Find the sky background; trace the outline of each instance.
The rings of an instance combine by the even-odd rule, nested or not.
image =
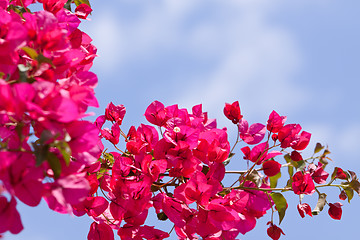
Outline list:
[[[272,109],[288,117],[287,123],[300,123],[304,130],[313,133],[309,148],[311,152],[317,141],[329,146],[333,162],[329,167],[330,172],[335,165],[360,173],[359,139],[360,131],[360,82],[360,2],[356,0],[304,0],[300,1],[272,0],[156,0],[148,1],[128,0],[92,1],[93,13],[90,20],[79,27],[93,38],[99,54],[92,69],[99,77],[99,84],[95,92],[100,104],[100,109],[90,109],[97,115],[103,114],[105,106],[111,101],[115,104],[124,104],[127,108],[123,130],[127,131],[128,127],[145,122],[144,111],[152,101],[158,100],[167,105],[178,104],[189,109],[193,106],[202,103],[210,118],[218,118],[218,127],[227,126],[230,139],[233,143],[237,131],[222,114],[224,103],[239,100],[243,116],[251,123],[258,122],[265,123]],[[281,227],[286,235],[280,239],[353,239],[358,233],[360,198],[356,195],[350,205],[344,200],[342,221],[332,220],[327,213],[327,208],[318,216],[301,218],[296,210],[297,198],[287,194],[289,207]],[[91,221],[86,217],[79,218],[55,213],[48,209],[43,200],[40,207],[32,208],[19,203],[19,209],[25,229],[19,235],[5,235],[8,240],[41,240],[86,239]],[[255,230],[238,237],[244,240],[255,239],[266,239],[266,222],[271,218],[269,214],[257,222]],[[238,153],[231,162],[231,169],[243,169],[246,165]],[[328,202],[337,202],[339,191],[335,188],[328,192]],[[172,226],[160,224],[152,217],[148,223],[168,231]],[[318,199],[316,195],[303,199],[314,207]]]

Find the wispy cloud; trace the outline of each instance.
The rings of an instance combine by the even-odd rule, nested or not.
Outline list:
[[[306,96],[306,91],[290,80],[292,76],[301,66],[301,57],[295,39],[284,29],[272,24],[268,20],[269,15],[278,5],[280,1],[275,1],[270,4],[263,0],[251,1],[161,1],[157,3],[134,3],[141,13],[131,18],[123,18],[110,10],[95,22],[90,30],[99,49],[100,58],[97,64],[101,68],[108,70],[112,69],[129,61],[137,61],[145,64],[157,61],[167,61],[161,58],[162,54],[182,54],[194,61],[193,65],[174,79],[165,79],[170,87],[167,92],[174,102],[178,102],[186,106],[201,102],[214,108],[218,108],[225,101],[240,99],[244,105],[257,107],[248,109],[250,115],[259,112],[268,111],[274,106],[281,109],[288,110],[304,103]],[[205,63],[212,66],[201,70],[193,70]],[[180,78],[183,85],[178,88]]]

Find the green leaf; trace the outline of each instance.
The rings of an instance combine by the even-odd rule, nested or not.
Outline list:
[[[287,202],[285,198],[281,193],[273,192],[270,195],[273,200],[279,215],[279,225],[280,225],[285,215],[287,207]]]
[[[262,185],[262,180],[259,174],[256,170],[253,170],[249,176],[248,174],[247,180],[252,181],[254,183],[255,183],[256,186],[259,187]]]
[[[49,147],[48,145],[44,145],[37,143],[32,143],[33,149],[34,147],[34,152],[36,159],[36,166],[40,166],[46,159],[48,151],[49,151]]]
[[[354,190],[351,188],[344,188],[344,190],[347,196],[348,200],[349,204],[352,199],[354,194]]]
[[[53,153],[52,152],[48,152],[47,157],[46,159],[50,166],[54,174],[54,178],[56,179],[60,176],[61,172],[61,165],[60,161],[57,156]]]
[[[161,212],[157,214],[157,218],[162,221],[166,221],[168,219],[167,215],[163,212]]]
[[[312,212],[313,215],[318,215],[323,209],[326,203],[326,199],[327,195],[325,193],[321,193],[320,195],[319,193],[319,198],[316,206]]]
[[[112,166],[113,164],[115,160],[114,161],[114,156],[110,153],[103,153],[103,155],[106,161],[108,161]]]
[[[27,46],[25,46],[21,48],[29,57],[35,60],[38,56],[38,53],[34,49]]]
[[[354,179],[350,182],[349,186],[360,195],[360,184],[358,180]]]
[[[70,11],[72,11],[71,8],[71,6],[72,0],[68,0],[64,5],[64,8]]]
[[[296,168],[297,171],[302,171],[306,168],[306,164],[305,161],[299,161],[295,162],[297,161],[292,161],[292,165]]]
[[[202,172],[202,174],[203,172],[205,176],[206,175],[210,169],[207,165],[203,165]]]
[[[278,178],[279,180],[281,176],[281,172],[278,173],[278,174],[269,178],[270,180],[270,188],[276,188],[278,180]]]
[[[291,179],[294,173],[294,169],[293,165],[291,165],[292,160],[291,159],[290,155],[289,154],[285,154],[287,155],[284,155],[284,159],[285,159],[288,164],[289,162],[288,168],[288,172]]]
[[[291,178],[289,179],[288,180],[286,186],[287,187],[293,188],[292,187],[292,181],[293,183],[292,178]]]
[[[53,67],[54,68],[56,68],[51,59],[50,59],[46,57],[42,54],[39,54],[37,58],[37,60],[39,64],[43,63],[47,63]]]
[[[67,166],[68,166],[70,162],[71,150],[71,149],[68,143],[64,141],[59,141],[52,145],[55,147],[59,150],[63,157],[65,161],[66,165]]]
[[[40,140],[40,144],[43,144],[41,145],[48,143],[48,141],[49,141],[53,139],[54,139],[54,137],[52,133],[48,130],[43,130],[39,139]]]
[[[314,150],[314,154],[315,154],[321,151],[321,150],[325,147],[320,144],[321,143],[316,143],[315,149]]]
[[[353,180],[358,180],[358,178],[355,172],[348,170],[349,174],[350,173],[352,181]]]
[[[84,3],[91,7],[90,2],[87,0],[74,0],[74,2],[76,5],[77,6],[78,6],[83,3]]]

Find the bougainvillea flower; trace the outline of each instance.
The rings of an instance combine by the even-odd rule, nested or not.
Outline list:
[[[268,196],[265,192],[261,191],[251,190],[245,190],[249,195],[248,201],[246,207],[249,212],[258,217],[259,217],[265,214],[267,210],[269,210],[273,204],[272,200],[270,201]],[[245,187],[249,187],[256,188],[256,184],[250,181],[246,181],[244,185]],[[259,187],[265,188],[269,188],[269,186],[264,184],[263,184]]]
[[[83,216],[86,212],[89,216],[96,217],[103,213],[107,208],[109,204],[107,200],[103,197],[99,196],[95,197],[88,197],[83,201],[75,205],[73,205],[74,209],[74,214],[77,216]]]
[[[165,109],[164,105],[160,102],[158,101],[154,101],[148,106],[145,112],[145,116],[147,120],[148,121],[153,124],[159,126],[164,126],[167,120],[166,115]]]
[[[243,116],[242,117],[239,105],[239,103],[240,102],[236,101],[231,104],[227,103],[225,103],[224,111],[224,115],[235,124],[237,124]]]
[[[281,164],[274,160],[270,160],[263,162],[263,170],[266,175],[270,177],[277,175],[280,171],[281,167]]]
[[[339,195],[339,199],[344,200],[348,199],[347,198],[347,195],[345,191],[343,190],[342,190]]]
[[[231,208],[218,203],[215,202],[217,201],[211,201],[207,207],[209,221],[216,227],[221,230],[228,230],[232,229],[236,225],[236,221],[239,220],[239,216],[237,212],[233,209]]]
[[[59,10],[63,9],[64,6],[67,1],[68,0],[42,0],[43,4],[44,11],[45,10],[51,12],[54,14],[58,12]]]
[[[181,185],[174,190],[174,197],[185,202],[186,204],[190,204],[196,201],[201,205],[208,205],[209,199],[213,196],[218,192],[222,190],[222,188],[219,183],[215,181],[213,182],[208,181],[205,176],[202,172],[196,172],[189,181]]]
[[[310,141],[311,135],[312,134],[305,131],[304,131],[300,134],[299,139],[296,143],[291,145],[292,148],[296,150],[304,150],[308,145]]]
[[[75,13],[77,17],[82,19],[86,19],[88,15],[92,12],[92,10],[90,6],[84,3],[83,3],[79,5],[78,5],[75,10]]]
[[[176,103],[175,105],[167,106],[165,109],[166,115],[166,119],[167,117],[168,121],[172,119],[174,122],[174,119],[177,124],[178,125],[189,125],[189,121],[190,121],[189,115],[187,109],[179,109],[178,105]],[[170,124],[168,127],[173,128],[176,126]],[[168,122],[167,125],[169,125],[169,124]]]
[[[283,126],[287,118],[286,116],[280,116],[276,111],[272,111],[267,122],[267,130],[273,133],[277,133]]]
[[[101,129],[105,123],[106,122],[106,118],[105,115],[101,115],[98,117],[97,118],[94,123],[96,127],[100,130],[101,130]]]
[[[282,153],[278,151],[270,151],[272,152],[268,153],[268,143],[266,142],[254,146],[250,151],[250,148],[248,146],[241,148],[241,152],[242,151],[244,155],[244,159],[246,159],[258,164],[259,165],[264,161],[274,157],[278,155],[281,155]]]
[[[341,168],[337,167],[336,169],[336,173],[335,178],[340,178],[338,179],[346,180],[348,178],[345,172]]]
[[[67,125],[67,131],[71,138],[71,139],[68,143],[72,151],[72,155],[76,160],[85,164],[88,166],[96,162],[100,156],[102,151],[98,136],[99,132],[98,128],[93,123],[86,121],[75,121]]]
[[[326,179],[328,178],[329,174],[329,173],[324,170],[323,165],[319,161],[318,166],[316,166],[313,164],[309,164],[308,168],[310,172],[310,174],[314,181],[315,182],[319,184],[323,184],[326,183]]]
[[[342,208],[341,208],[343,204],[339,203],[341,202],[338,202],[334,203],[329,203],[329,208],[328,213],[330,216],[332,218],[336,220],[340,220],[342,215]]]
[[[291,160],[295,161],[296,162],[301,161],[303,160],[302,156],[298,151],[294,150],[295,151],[292,151],[290,156]]]
[[[0,196],[0,233],[5,233],[3,232],[9,231],[13,234],[17,234],[23,230],[23,226],[20,217],[20,215],[16,208],[17,203],[14,197],[11,198],[10,202],[8,202],[6,197],[2,196]]]
[[[114,234],[112,229],[108,224],[102,223],[93,222],[90,226],[90,230],[87,237],[88,240],[114,240]]]
[[[256,124],[252,124],[246,132],[241,132],[239,127],[240,135],[240,137],[245,143],[253,145],[254,144],[258,144],[264,138],[266,131],[266,126],[260,123],[254,123]]]
[[[115,106],[111,101],[107,106],[105,110],[105,114],[106,120],[112,121],[114,123],[118,123],[118,125],[121,125],[126,112],[126,107],[125,109],[124,105],[119,105]]]
[[[299,141],[299,137],[298,134],[301,130],[301,126],[298,124],[287,124],[279,130],[278,135],[278,139],[281,143],[281,148],[285,148],[289,147]]]
[[[7,7],[9,4],[9,0],[0,0],[0,8],[3,9],[7,9]]]
[[[105,138],[105,139],[109,141],[113,144],[115,145],[119,143],[120,135],[120,128],[118,124],[116,123],[115,122],[112,126],[111,130],[107,128],[101,129],[101,136]]]
[[[278,240],[280,238],[281,234],[285,235],[282,230],[282,229],[278,227],[271,222],[266,223],[269,225],[270,223],[270,225],[267,230],[267,232],[268,236],[272,238],[274,240]]]
[[[75,205],[84,200],[87,196],[90,190],[89,182],[85,178],[80,175],[76,176],[77,175],[70,175],[65,177],[61,177],[57,179],[52,183],[48,183],[44,184],[44,198],[48,205],[50,209],[62,213],[68,213],[72,212],[71,205]]]
[[[304,204],[298,204],[297,207],[299,213],[302,218],[306,217],[305,216],[305,214],[306,214],[312,217],[312,212],[311,207],[306,203],[302,203]]]
[[[152,227],[146,225],[142,226],[133,226],[129,224],[127,224],[123,226],[125,227],[120,228],[118,232],[118,236],[119,235],[121,239],[128,240],[141,240],[145,239],[150,240],[161,240],[169,237],[168,233]]]
[[[315,185],[310,175],[311,174],[305,173],[305,174],[301,171],[297,171],[292,178],[293,179],[292,186],[294,193],[298,195],[301,194],[311,195],[312,194],[315,192]]]
[[[198,129],[195,129],[184,125],[182,126],[176,127],[171,130],[167,129],[165,133],[164,134],[164,138],[168,141],[176,145],[181,141],[186,143],[188,144],[190,149],[193,149],[197,147],[200,133]]]

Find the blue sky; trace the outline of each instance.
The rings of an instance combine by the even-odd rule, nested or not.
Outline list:
[[[142,114],[152,101],[157,100],[169,105],[177,103],[182,107],[189,107],[201,103],[210,116],[218,119],[218,125],[228,127],[230,139],[234,139],[235,130],[222,114],[224,103],[239,100],[244,117],[250,122],[265,122],[272,109],[288,117],[288,123],[300,123],[303,129],[312,133],[311,150],[317,141],[329,145],[334,162],[330,167],[338,166],[360,173],[359,141],[360,127],[360,66],[360,29],[359,1],[317,0],[288,1],[284,0],[232,0],[226,1],[206,0],[165,0],[151,1],[124,0],[120,1],[93,1],[93,13],[89,22],[83,23],[81,28],[93,38],[99,54],[92,70],[99,76],[99,85],[95,93],[102,107],[92,110],[98,115],[102,114],[108,102],[112,101],[116,104],[123,104],[128,108],[123,129],[146,121]],[[297,199],[290,196],[288,212],[281,226],[286,235],[283,239],[323,238],[328,239],[350,239],[356,234],[360,210],[360,199],[356,195],[350,205],[344,201],[342,221],[332,220],[325,211],[319,216],[301,219],[296,210]],[[21,234],[15,236],[7,235],[7,240],[86,239],[90,221],[86,217],[80,218],[52,213],[43,202],[40,207],[35,208],[19,205],[25,229]],[[260,220],[254,231],[239,237],[243,239],[266,239],[266,223],[270,216]],[[231,167],[237,170],[245,166],[239,153],[237,159],[233,160]],[[338,189],[328,192],[330,202],[337,202]],[[305,199],[314,206],[316,200],[315,196]],[[153,218],[149,224],[157,225]]]

